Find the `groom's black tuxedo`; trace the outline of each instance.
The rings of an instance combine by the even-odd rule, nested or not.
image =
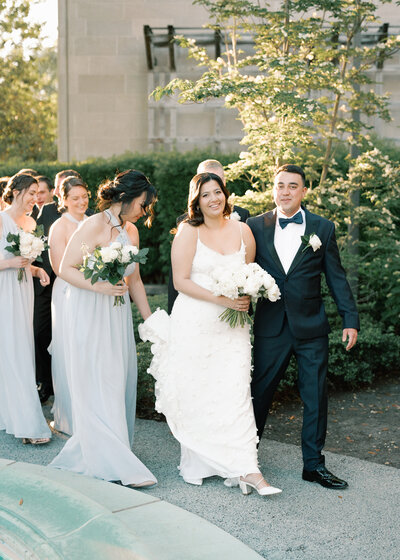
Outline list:
[[[262,298],[257,305],[254,326],[254,334],[267,337],[278,335],[281,330],[285,317],[294,336],[301,339],[308,339],[328,334],[330,330],[321,295],[321,273],[325,274],[327,283],[334,298],[343,322],[343,328],[359,328],[359,321],[355,303],[340,260],[333,223],[304,209],[306,218],[306,226],[305,235],[316,234],[322,242],[321,247],[314,252],[312,248],[301,245],[286,275],[274,246],[274,238],[276,218],[276,212],[269,212],[263,215],[251,218],[247,222],[251,229],[256,241],[256,262],[266,270],[275,278],[281,292],[281,299],[274,303]]]
[[[254,322],[254,372],[252,384],[252,394],[258,432],[261,437],[275,389],[286,370],[292,355],[296,357],[299,373],[299,389],[304,405],[302,444],[304,465],[307,470],[313,470],[324,461],[321,452],[325,441],[327,414],[326,378],[328,358],[328,334],[330,330],[321,295],[321,273],[325,275],[328,286],[334,298],[343,323],[343,328],[359,328],[359,319],[355,303],[341,263],[335,236],[335,225],[326,219],[311,213],[303,208],[306,222],[305,235],[317,234],[322,244],[316,251],[302,242],[286,274],[277,253],[274,244],[276,221],[276,210],[247,220],[256,241],[256,262],[275,278],[281,293],[281,299],[276,302],[260,299],[257,305]]]

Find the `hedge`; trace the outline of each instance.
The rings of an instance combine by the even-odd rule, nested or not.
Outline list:
[[[150,230],[142,224],[138,224],[142,247],[150,247],[148,263],[142,267],[142,275],[145,282],[152,283],[164,283],[168,275],[170,259],[170,248],[172,237],[169,232],[176,224],[176,218],[185,211],[190,180],[195,175],[197,166],[200,161],[210,158],[217,159],[225,166],[237,159],[237,154],[230,155],[200,151],[193,151],[188,153],[168,152],[162,152],[142,154],[134,153],[128,153],[110,158],[91,158],[84,161],[58,162],[11,161],[0,164],[0,176],[10,176],[16,173],[20,168],[32,168],[42,174],[53,178],[59,170],[72,168],[79,172],[89,187],[91,194],[90,206],[95,209],[96,199],[96,194],[98,187],[104,180],[114,178],[116,173],[131,168],[140,170],[147,176],[157,189],[158,195],[158,201],[155,208],[156,217]],[[244,194],[249,184],[243,181],[236,181],[229,184],[230,191],[238,195]]]

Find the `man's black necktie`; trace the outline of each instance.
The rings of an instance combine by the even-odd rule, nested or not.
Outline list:
[[[300,211],[290,218],[279,218],[279,223],[282,229],[284,229],[289,223],[293,223],[302,224],[303,222],[303,217]]]

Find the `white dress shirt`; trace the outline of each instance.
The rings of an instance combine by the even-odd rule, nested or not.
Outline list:
[[[274,238],[274,243],[276,251],[286,274],[287,274],[294,259],[301,245],[301,238],[304,234],[306,225],[305,220],[305,214],[304,210],[300,208],[303,219],[303,224],[289,223],[283,230],[279,223],[279,218],[289,218],[278,209],[276,209],[276,213],[277,217],[276,222]]]

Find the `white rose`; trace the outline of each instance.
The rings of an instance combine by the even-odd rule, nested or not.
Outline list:
[[[251,277],[249,278],[248,278],[244,287],[244,292],[248,295],[255,298],[257,297],[260,289],[260,284],[259,280],[255,277]]]
[[[111,249],[115,249],[118,250],[122,248],[122,244],[119,242],[114,242],[112,243],[111,243],[110,247]]]
[[[102,260],[104,263],[108,263],[114,261],[118,256],[118,251],[114,249],[110,247],[104,247],[100,249],[100,253]]]
[[[37,252],[40,253],[43,251],[44,247],[44,242],[39,238],[35,238],[32,243],[32,249]]]
[[[134,254],[132,255],[137,255],[139,251],[139,250],[137,246],[130,245],[126,247],[130,248],[129,249],[130,253]]]
[[[230,219],[233,220],[240,221],[240,214],[239,216],[238,212],[235,211],[230,214]]]
[[[123,246],[121,250],[120,262],[124,264],[130,262],[132,253],[130,250],[130,246]]]
[[[320,248],[322,244],[321,240],[319,238],[316,234],[312,234],[309,239],[309,244],[312,248],[314,252]]]
[[[35,238],[30,234],[26,232],[22,231],[21,233],[20,231],[20,240],[19,247],[21,255],[29,259],[31,251],[32,247],[32,244]]]
[[[276,283],[273,287],[268,290],[268,299],[272,302],[274,302],[280,299],[281,294],[279,288],[277,284]]]
[[[267,291],[268,290],[269,290],[274,286],[275,282],[274,278],[269,274],[268,273],[264,273],[263,278],[263,285]]]

